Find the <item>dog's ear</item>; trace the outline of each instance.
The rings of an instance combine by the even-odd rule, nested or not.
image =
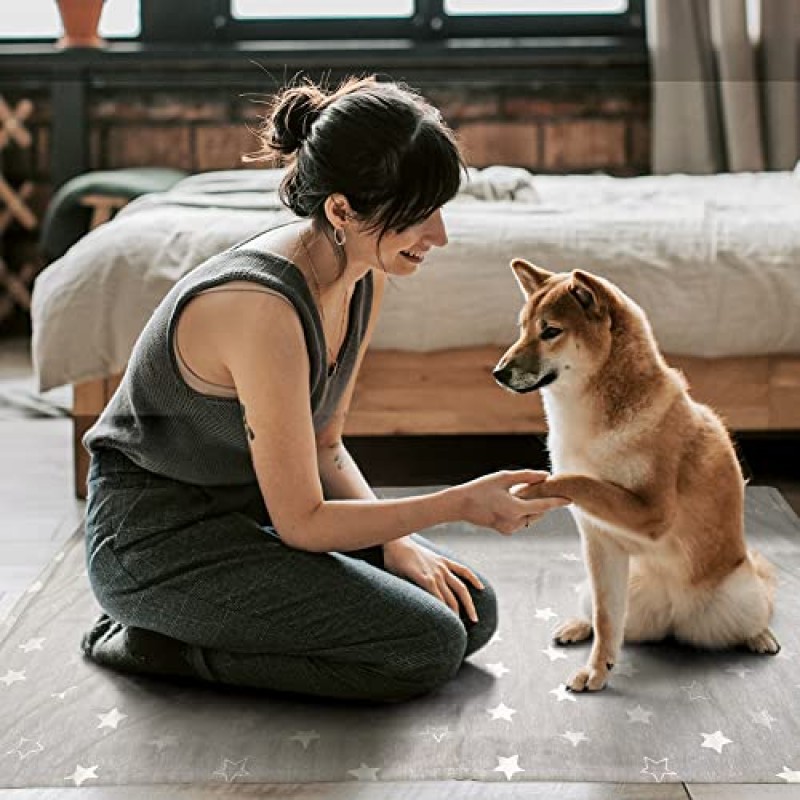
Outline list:
[[[573,270],[568,290],[588,316],[599,317],[603,315],[605,309],[605,305],[602,300],[605,291],[603,285],[591,275],[580,270]]]
[[[552,277],[553,273],[547,271],[537,267],[530,263],[520,258],[514,258],[510,265],[514,273],[518,283],[524,295],[527,297],[537,291],[545,281]]]

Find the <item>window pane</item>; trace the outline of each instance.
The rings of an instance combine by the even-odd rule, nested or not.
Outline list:
[[[232,0],[232,14],[237,19],[260,19],[269,18],[292,19],[312,18],[383,17],[412,17],[414,10],[414,0],[339,0],[333,3],[328,0],[269,0]]]
[[[0,38],[31,38],[60,37],[63,31],[55,0],[26,0],[14,4],[13,12],[0,14]],[[140,19],[139,0],[106,0],[99,25],[99,35],[106,37],[134,37],[140,33]]]
[[[445,0],[444,9],[446,13],[454,15],[483,14],[551,14],[624,13],[628,8],[628,0]]]

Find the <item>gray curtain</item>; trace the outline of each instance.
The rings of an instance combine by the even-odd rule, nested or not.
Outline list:
[[[793,169],[800,158],[800,58],[800,0],[647,0],[647,24],[653,83],[653,172],[658,173],[705,173]]]

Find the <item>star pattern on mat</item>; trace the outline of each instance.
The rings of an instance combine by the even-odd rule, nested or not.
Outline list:
[[[720,730],[718,730],[711,734],[701,733],[700,735],[704,737],[701,747],[712,749],[721,755],[723,747],[727,744],[731,744],[732,740],[728,739]]]
[[[784,765],[782,773],[777,773],[776,776],[789,783],[800,783],[800,770],[792,770],[792,768]]]
[[[575,747],[577,747],[579,743],[589,741],[589,739],[582,730],[575,732],[568,730],[558,736],[570,742]]]
[[[3,683],[7,687],[15,683],[25,681],[26,679],[25,670],[17,671],[9,669],[4,676],[0,677],[0,683]]]
[[[315,730],[299,730],[301,731],[296,731],[294,735],[290,737],[290,741],[296,741],[301,743],[304,750],[307,750],[312,741],[320,740],[320,734]]]
[[[540,651],[543,653],[549,658],[551,662],[562,659],[567,659],[567,655],[562,649],[556,648],[551,644],[547,648]]]
[[[576,698],[572,692],[568,689],[566,685],[562,683],[556,689],[550,690],[549,694],[555,695],[559,703],[566,701],[577,702]]]
[[[514,775],[525,770],[519,766],[518,762],[519,756],[518,754],[508,757],[498,756],[498,764],[493,771],[503,772],[505,775],[507,780],[511,780]]]
[[[677,773],[669,769],[668,762],[669,758],[664,758],[659,760],[655,760],[645,756],[644,758],[645,766],[640,772],[651,776],[659,783],[663,782],[664,778],[671,776],[677,777]]]
[[[513,714],[517,713],[515,709],[510,708],[501,702],[496,708],[487,709],[487,711],[491,716],[492,720],[502,719],[512,723],[512,718]]]
[[[30,652],[34,650],[43,650],[42,644],[47,640],[43,637],[38,638],[31,638],[26,641],[18,646],[20,650],[21,649],[26,653]]]
[[[552,608],[548,607],[541,609],[537,608],[535,611],[535,619],[540,620],[549,621],[558,617],[558,615],[554,612]]]
[[[348,774],[354,776],[359,781],[378,781],[377,773],[382,768],[376,767],[370,767],[366,764],[362,762],[358,769],[354,769],[348,770]]]
[[[500,678],[511,671],[510,669],[506,667],[502,662],[497,662],[495,663],[487,664],[485,668],[497,678]]]
[[[30,756],[43,751],[44,749],[43,745],[38,741],[29,738],[21,737],[15,749],[7,751],[6,755],[16,754],[21,761]]]
[[[752,710],[748,712],[751,718],[755,724],[761,725],[767,728],[771,731],[772,729],[772,723],[777,721],[765,708],[760,711],[754,711]]]
[[[650,718],[654,712],[650,710],[644,709],[641,705],[637,705],[635,708],[626,710],[629,723],[641,723],[649,725],[650,723]]]
[[[122,720],[127,718],[128,715],[122,713],[115,707],[110,710],[111,711],[96,715],[100,721],[97,727],[100,729],[107,728],[116,730],[119,724]]]
[[[246,769],[247,757],[239,761],[234,761],[224,758],[221,766],[211,774],[217,776],[229,783],[233,782],[238,777],[242,777],[250,774]]]
[[[431,736],[438,744],[450,734],[449,726],[432,726],[428,725],[420,734],[424,736]]]
[[[77,788],[79,787],[88,780],[98,778],[96,771],[99,767],[97,764],[90,767],[83,767],[78,763],[72,775],[64,777],[64,780],[71,780]]]
[[[709,697],[703,694],[704,688],[696,681],[692,681],[692,683],[686,686],[682,686],[681,689],[687,692],[688,697],[690,701],[709,700]]]

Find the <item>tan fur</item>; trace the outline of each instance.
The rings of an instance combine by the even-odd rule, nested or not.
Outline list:
[[[567,684],[575,691],[602,689],[624,641],[653,641],[671,635],[700,647],[719,648],[743,645],[756,652],[775,653],[780,647],[768,627],[774,605],[774,571],[764,557],[747,550],[744,535],[744,483],[729,435],[719,417],[709,408],[692,400],[682,375],[664,362],[642,309],[610,282],[588,273],[553,274],[517,259],[511,265],[527,300],[520,317],[520,335],[498,364],[494,376],[506,387],[519,392],[541,390],[548,424],[553,477],[524,491],[524,497],[567,497],[581,534],[591,589],[591,618],[570,619],[555,631],[556,640],[563,644],[595,636],[589,662]]]

